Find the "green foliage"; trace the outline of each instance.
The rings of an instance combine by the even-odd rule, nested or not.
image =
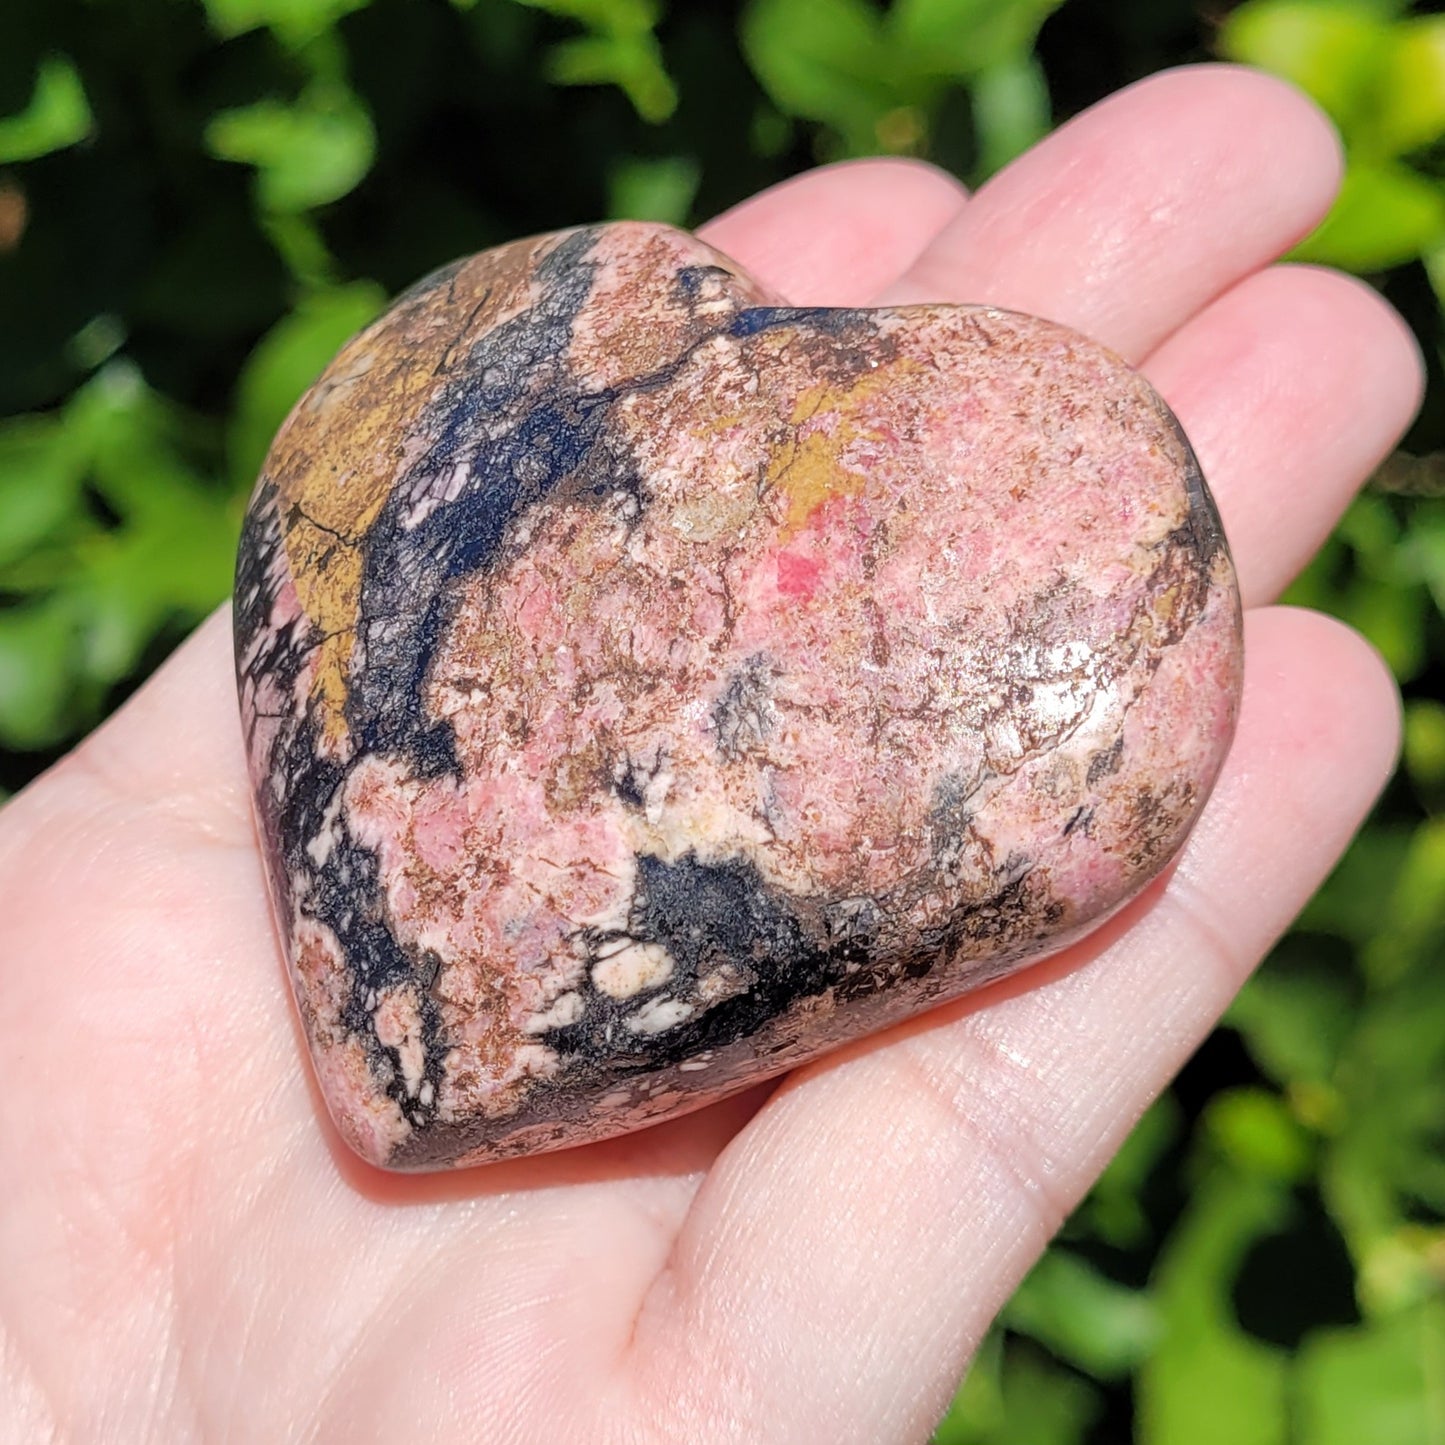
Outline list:
[[[298,50],[328,34],[342,17],[364,6],[369,0],[204,0],[204,7],[213,27],[222,38],[230,39],[261,27],[270,28],[280,41],[290,49]]]
[[[1445,1307],[1438,1299],[1400,1313],[1372,1327],[1323,1332],[1304,1348],[1300,1366],[1299,1440],[1305,1445],[1355,1445],[1361,1441],[1379,1441],[1397,1445],[1436,1445],[1445,1430]]]
[[[0,164],[31,160],[75,144],[84,139],[92,126],[92,117],[79,76],[71,62],[48,56],[38,67],[32,101],[23,113],[0,121]]]
[[[691,156],[667,156],[654,158],[627,158],[616,165],[609,174],[608,201],[608,217],[622,217],[681,225],[690,213],[700,180],[699,166]]]
[[[627,95],[641,118],[655,123],[667,120],[676,109],[677,93],[664,63],[654,30],[661,15],[657,6],[646,0],[521,0],[538,8],[575,21],[587,28],[587,35],[557,43],[546,56],[546,74],[557,83],[567,85],[614,84]]]
[[[8,522],[0,546],[0,589],[17,599],[0,614],[0,729],[13,746],[39,748],[59,742],[135,668],[154,637],[176,618],[194,618],[216,601],[217,584],[230,570],[237,519],[232,496],[210,484],[203,470],[213,451],[202,431],[151,390],[128,361],[112,361],[76,392],[58,414],[19,418],[0,428],[0,513]]]
[[[978,170],[987,174],[1043,136],[1051,120],[1047,85],[1032,50],[1039,27],[1062,0],[899,0],[884,12],[867,0],[751,0],[744,16],[741,38],[750,63],[780,111],[824,126],[821,149],[828,156],[923,152],[930,149],[944,104],[958,87],[971,89],[978,140]]]
[[[1152,1297],[1109,1279],[1077,1254],[1061,1248],[1047,1254],[1017,1292],[1004,1313],[1003,1324],[1045,1346],[1057,1358],[1102,1381],[1121,1379],[1148,1357],[1159,1336],[1159,1320]]]
[[[1282,1222],[1285,1202],[1273,1182],[1220,1162],[1203,1174],[1186,1211],[1161,1252],[1154,1279],[1164,1329],[1160,1344],[1145,1364],[1139,1379],[1139,1439],[1176,1445],[1211,1445],[1225,1441],[1242,1445],[1285,1445],[1287,1438],[1286,1359],[1282,1351],[1244,1332],[1238,1322],[1231,1288],[1253,1243]]]
[[[1445,811],[1445,361],[1445,19],[1393,0],[1251,0],[1230,9],[1174,0],[756,0],[709,8],[616,0],[129,0],[123,25],[90,0],[10,0],[0,7],[0,691],[0,786],[16,786],[92,724],[229,588],[235,527],[271,433],[341,341],[432,266],[506,238],[606,214],[692,222],[821,157],[887,152],[924,154],[970,179],[990,174],[1061,118],[1138,75],[1216,50],[1287,75],[1316,96],[1342,130],[1349,170],[1339,205],[1298,254],[1367,273],[1406,309],[1432,364],[1431,400],[1409,446],[1384,468],[1290,595],[1343,618],[1372,638],[1406,690],[1404,767],[1373,821],[1176,1088],[1150,1110],[1053,1249],[1007,1307],[935,1438],[950,1445],[1182,1445],[1445,1441]]]
[[[1381,271],[1425,256],[1445,242],[1445,174],[1430,151],[1445,137],[1445,16],[1404,15],[1405,5],[1376,0],[1249,0],[1230,15],[1219,36],[1222,54],[1281,74],[1311,95],[1336,122],[1346,149],[1347,172],[1338,202],[1322,227],[1297,250],[1297,257],[1361,272]]]
[[[257,169],[257,201],[263,210],[285,214],[312,210],[349,194],[368,172],[374,159],[375,139],[368,115],[345,87],[319,83],[309,88],[293,103],[264,100],[216,114],[205,131],[206,149],[219,159],[249,163]]]
[[[1025,1441],[1032,1445],[1082,1445],[1100,1414],[1100,1400],[1082,1379],[1057,1370],[1043,1353],[1027,1345],[1005,1350],[1001,1334],[994,1332],[981,1348],[955,1401],[934,1434],[934,1445],[1009,1445]]]

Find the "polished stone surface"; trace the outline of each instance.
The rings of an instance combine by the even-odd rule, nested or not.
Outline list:
[[[241,547],[234,614],[243,719],[276,915],[321,1087],[341,1133],[369,1161],[402,1170],[445,1167],[606,1137],[719,1097],[1056,951],[1120,907],[1169,861],[1205,799],[1234,728],[1241,664],[1239,600],[1217,516],[1180,429],[1144,381],[1101,347],[1047,322],[986,308],[792,309],[767,296],[729,260],[677,230],[628,223],[531,238],[448,267],[415,287],[336,358],[278,435],[251,503]]]

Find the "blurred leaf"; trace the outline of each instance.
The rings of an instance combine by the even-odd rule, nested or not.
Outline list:
[[[652,35],[598,35],[564,41],[553,47],[548,59],[548,75],[559,83],[569,85],[615,85],[627,95],[640,117],[654,124],[670,118],[677,106],[677,93],[662,61],[661,51]]]
[[[1046,78],[1038,61],[1026,52],[999,60],[978,75],[973,92],[974,117],[979,139],[978,173],[984,177],[992,175],[1047,134],[1052,119]]]
[[[988,175],[1048,130],[1050,107],[1046,79],[1030,50],[1040,24],[1062,0],[898,0],[885,12],[866,0],[749,0],[740,34],[750,65],[781,111],[831,127],[849,155],[925,153],[939,106],[953,82],[972,85],[979,171]]]
[[[1304,932],[1328,933],[1361,945],[1373,936],[1380,922],[1381,899],[1387,898],[1410,847],[1412,828],[1402,825],[1390,826],[1378,823],[1369,827],[1356,839],[1329,879],[1307,906],[1295,927]]]
[[[949,1409],[935,1430],[931,1445],[984,1445],[994,1439],[1006,1423],[1002,1378],[1003,1360],[1003,1331],[996,1325],[989,1331],[974,1357]]]
[[[1400,522],[1390,504],[1382,497],[1366,494],[1355,498],[1337,525],[1336,532],[1357,554],[1367,574],[1381,581],[1402,581],[1398,563],[1402,530]]]
[[[73,668],[67,664],[76,647],[78,630],[74,608],[64,599],[53,598],[0,611],[0,739],[15,748],[41,748],[55,743],[72,726],[71,695]]]
[[[1412,699],[1405,710],[1404,743],[1404,757],[1407,771],[1418,786],[1435,787],[1445,782],[1445,705],[1430,699]]]
[[[35,159],[78,143],[91,133],[93,118],[78,72],[69,60],[51,55],[40,62],[32,98],[26,109],[18,115],[0,120],[0,165]]]
[[[1220,1154],[1239,1171],[1284,1183],[1296,1182],[1309,1171],[1313,1153],[1310,1140],[1291,1117],[1283,1098],[1264,1089],[1244,1087],[1219,1092],[1211,1098],[1203,1119],[1205,1134]]]
[[[654,158],[629,158],[618,164],[609,179],[609,217],[664,222],[680,226],[686,223],[701,177],[700,167],[692,156]]]
[[[86,373],[92,372],[113,356],[123,345],[126,339],[126,329],[115,315],[100,315],[93,318],[72,337],[66,349],[68,355],[80,370]]]
[[[1100,1393],[1080,1378],[1047,1363],[1034,1350],[1010,1349],[1006,1355],[1003,1377],[1005,1423],[998,1445],[1016,1445],[1022,1441],[1035,1445],[1083,1445],[1094,1422],[1104,1412]]]
[[[1150,1226],[1142,1201],[1146,1182],[1180,1132],[1180,1109],[1172,1095],[1166,1093],[1145,1112],[1095,1185],[1075,1218],[1084,1229],[1110,1245],[1120,1248],[1140,1246],[1150,1238]]]
[[[216,32],[227,39],[260,27],[269,27],[290,47],[299,48],[327,33],[342,17],[367,5],[370,0],[204,0],[206,11]]]
[[[1389,25],[1367,7],[1343,0],[1248,0],[1228,16],[1220,32],[1220,50],[1227,58],[1259,67],[1289,80],[1313,97],[1349,135],[1377,83],[1391,37]]]
[[[1298,1379],[1300,1445],[1361,1445],[1361,1441],[1392,1445],[1438,1445],[1445,1437],[1445,1300],[1435,1299],[1409,1311],[1353,1329],[1327,1331],[1307,1343],[1301,1355]]]
[[[1040,25],[1063,0],[895,0],[887,16],[888,31],[897,44],[900,56],[914,74],[968,79],[995,68],[1026,63]]]
[[[752,150],[759,156],[774,158],[780,156],[788,147],[792,140],[794,127],[791,120],[768,103],[760,103],[755,110],[749,132],[749,139]]]
[[[1445,1299],[1445,1225],[1428,1226],[1407,1222],[1373,1242],[1361,1264],[1358,1280],[1358,1292],[1371,1318],[1385,1319],[1417,1307],[1424,1301]]]
[[[828,124],[838,131],[852,154],[870,154],[879,148],[877,128],[881,118],[906,100],[894,84],[888,63],[879,64],[887,55],[879,12],[866,0],[751,0],[745,11],[740,34],[747,60],[772,99],[786,113]]]
[[[71,519],[78,501],[83,472],[70,437],[59,417],[20,417],[0,425],[0,577],[6,567],[24,557],[56,533]]]
[[[0,613],[0,738],[11,747],[48,747],[90,720],[111,687],[131,672],[147,645],[169,622],[192,624],[224,597],[230,583],[237,519],[229,495],[196,472],[187,454],[184,422],[151,392],[128,362],[112,362],[71,398],[56,434],[47,440],[43,423],[11,424],[9,463],[23,465],[27,448],[37,463],[41,494],[58,488],[65,502],[28,502],[32,545],[0,562],[0,588],[32,597]],[[115,521],[102,523],[80,502],[82,484],[102,501]],[[6,488],[12,502],[18,488]]]
[[[1405,532],[1388,499],[1368,493],[1356,498],[1336,529],[1336,538],[1348,544],[1354,553],[1355,569],[1342,583],[1331,582],[1313,568],[1316,595],[1298,594],[1296,600],[1323,606],[1363,633],[1379,649],[1401,683],[1416,677],[1426,662],[1429,601],[1424,584],[1438,583],[1445,589],[1445,528],[1441,529],[1442,544],[1437,550],[1432,543],[1433,531],[1423,504],[1417,504],[1410,530]]]
[[[1406,682],[1418,675],[1426,660],[1426,636],[1427,599],[1422,588],[1401,586],[1358,576],[1351,582],[1338,607],[1338,616],[1363,634],[1379,650],[1399,681]]]
[[[1102,1410],[1101,1394],[1086,1381],[1053,1362],[1027,1342],[1011,1337],[1005,1346],[997,1330],[990,1335],[950,1409],[935,1431],[933,1445],[1079,1445]]]
[[[1422,255],[1421,259],[1424,266],[1437,302],[1441,307],[1445,309],[1445,246],[1437,245],[1426,250]]]
[[[1433,503],[1417,505],[1412,515],[1408,535],[1404,537],[1398,551],[1400,578],[1404,581],[1423,581],[1428,588],[1437,609],[1445,613],[1445,512]]]
[[[1438,944],[1445,940],[1445,817],[1420,824],[1414,831],[1387,898],[1387,906],[1365,949],[1366,974],[1376,983],[1392,983],[1414,967],[1434,962]]]
[[[129,674],[147,644],[171,616],[191,626],[227,595],[233,566],[236,528],[227,507],[194,487],[185,473],[176,473],[167,485],[150,485],[156,500],[166,502],[145,519],[135,519],[117,532],[107,546],[96,546],[84,579],[77,582],[76,595],[84,602],[87,615],[84,666],[90,678],[109,687]]]
[[[1281,600],[1286,605],[1312,609],[1338,616],[1339,575],[1349,559],[1349,553],[1337,529],[1325,541],[1313,557],[1285,590]]]
[[[1429,1263],[1401,1247],[1402,1233],[1430,1211],[1439,1219],[1445,1212],[1445,973],[1437,965],[1442,952],[1445,903],[1445,820],[1435,820],[1414,830],[1404,864],[1377,909],[1383,927],[1364,947],[1369,987],[1335,1074],[1343,1106],[1339,1125],[1322,1160],[1321,1187],[1331,1215],[1346,1238],[1360,1270],[1359,1292],[1363,1306],[1376,1312],[1416,1300],[1429,1282]]]
[[[1427,17],[1404,22],[1393,28],[1378,93],[1378,108],[1370,126],[1385,154],[1397,154],[1426,146],[1445,133],[1445,17]]]
[[[311,217],[305,214],[277,212],[263,216],[262,227],[290,276],[298,283],[303,296],[327,289],[336,283],[335,264],[319,228]]]
[[[589,35],[554,45],[548,57],[548,75],[560,85],[612,84],[623,91],[641,118],[655,124],[668,120],[676,109],[677,95],[654,31],[661,9],[649,0],[517,0],[522,4],[577,22],[588,29]]]
[[[1048,1251],[1027,1277],[1002,1315],[1006,1325],[1039,1341],[1055,1355],[1100,1380],[1121,1378],[1145,1356],[1160,1332],[1150,1297],[1107,1279],[1076,1254],[1057,1246]]]
[[[374,157],[375,135],[366,110],[349,90],[335,83],[317,82],[294,105],[268,99],[216,115],[206,127],[206,147],[220,159],[247,163],[257,167],[258,196],[265,209],[282,213],[303,211],[331,202],[350,192],[369,171]]]
[[[1282,1087],[1304,1083],[1323,1085],[1331,1079],[1340,1052],[1357,1018],[1358,992],[1349,973],[1326,966],[1330,941],[1298,930],[1283,941],[1235,999],[1226,1021],[1240,1032],[1259,1067]],[[1394,864],[1385,864],[1387,878]]]
[[[1352,162],[1347,170],[1338,199],[1323,224],[1294,251],[1294,257],[1359,272],[1380,271],[1418,257],[1439,243],[1445,234],[1445,195],[1438,186],[1403,166],[1388,162],[1376,163]]]
[[[229,441],[231,471],[238,484],[249,488],[259,472],[272,438],[295,403],[322,371],[343,344],[378,315],[387,303],[386,293],[373,282],[361,281],[304,296],[293,310],[259,342],[246,361],[237,384],[234,420]]]
[[[1153,1286],[1164,1332],[1156,1351],[1144,1364],[1137,1380],[1137,1440],[1143,1445],[1284,1445],[1288,1438],[1287,1360],[1283,1352],[1242,1334],[1233,1316],[1231,1284],[1251,1244],[1276,1229],[1288,1215],[1287,1197],[1273,1181],[1240,1176],[1216,1166],[1196,1188],[1188,1210],[1166,1244]]]
[[[655,0],[517,0],[521,4],[581,23],[597,31],[621,35],[638,35],[651,32],[661,17],[661,7]]]

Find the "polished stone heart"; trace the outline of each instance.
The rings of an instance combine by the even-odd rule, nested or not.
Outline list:
[[[1144,381],[1100,346],[1049,322],[987,308],[796,309],[770,298],[723,256],[671,228],[625,224],[554,234],[497,249],[433,274],[342,350],[278,435],[250,506],[240,552],[234,614],[241,708],[275,913],[322,1090],[343,1137],[369,1161],[399,1169],[439,1168],[598,1139],[695,1107],[1000,976],[1081,936],[1135,894],[1175,853],[1215,778],[1234,726],[1241,666],[1239,597],[1217,516],[1180,427]]]

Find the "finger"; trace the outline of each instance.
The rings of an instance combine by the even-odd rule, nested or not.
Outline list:
[[[1221,782],[1169,883],[1088,961],[1060,962],[912,1028],[804,1071],[786,1084],[722,1156],[706,1182],[638,1321],[635,1361],[689,1409],[701,1360],[727,1361],[737,1438],[761,1438],[765,1408],[767,1437],[859,1441],[924,1438],[990,1319],[1151,1099],[1209,1029],[1252,966],[1320,881],[1387,776],[1397,735],[1395,694],[1379,661],[1354,634],[1314,614],[1279,609],[1250,619],[1251,673],[1237,740]]]
[[[1200,66],[1154,76],[1093,107],[989,181],[917,260],[887,298],[896,301],[970,301],[1034,313],[1071,325],[1131,358],[1138,358],[1222,290],[1279,255],[1322,219],[1337,189],[1340,170],[1339,145],[1326,119],[1301,93],[1259,73],[1228,66]]]
[[[699,236],[746,267],[758,280],[795,305],[865,306],[900,278],[927,245],[962,209],[966,193],[958,182],[936,167],[915,161],[878,159],[847,162],[820,168],[768,189],[700,227]]]
[[[1274,267],[1248,278],[1205,309],[1147,359],[1143,369],[1177,414],[1190,437],[1221,511],[1238,569],[1247,607],[1274,597],[1318,547],[1358,486],[1398,440],[1419,405],[1424,368],[1414,338],[1400,318],[1372,289],[1341,274],[1310,267]]]

